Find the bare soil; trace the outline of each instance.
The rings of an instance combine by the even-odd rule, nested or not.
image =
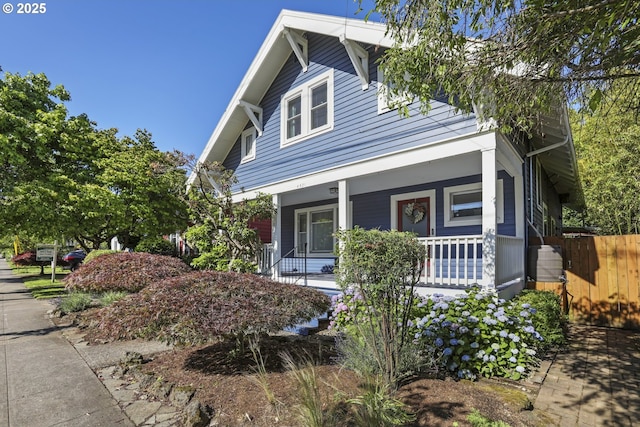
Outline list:
[[[235,343],[220,343],[208,346],[171,351],[160,355],[146,365],[145,369],[173,383],[196,387],[196,398],[213,408],[220,426],[297,426],[306,425],[299,419],[302,392],[290,372],[283,366],[281,354],[285,350],[292,355],[298,366],[307,366],[312,361],[325,415],[332,420],[327,425],[344,426],[352,425],[352,414],[344,400],[363,394],[365,386],[361,377],[337,364],[333,337],[315,335],[307,337],[275,336],[261,339],[260,354],[265,361],[266,376],[260,382],[256,361],[250,350],[237,356]],[[416,418],[409,426],[471,426],[467,418],[475,409],[490,419],[503,421],[514,427],[543,425],[534,411],[526,410],[530,403],[530,398],[519,385],[486,380],[476,382],[429,378],[416,378],[401,386],[396,395]],[[270,392],[274,397],[268,398]]]
[[[230,427],[243,426],[269,427],[284,426],[306,426],[300,417],[302,397],[300,387],[282,361],[282,352],[290,354],[299,367],[312,366],[325,418],[329,420],[325,425],[340,427],[353,425],[353,406],[346,404],[346,400],[364,394],[366,386],[361,376],[340,366],[334,344],[334,337],[324,331],[306,336],[284,334],[260,338],[259,353],[253,354],[248,347],[240,352],[235,342],[222,342],[198,347],[178,348],[157,355],[143,365],[143,370],[178,386],[190,386],[196,390],[195,398],[213,410],[217,425]],[[531,404],[537,391],[533,384],[483,379],[475,382],[445,378],[415,378],[402,385],[395,395],[416,419],[406,426],[413,427],[470,426],[469,415],[475,411],[494,421],[502,421],[513,427],[546,425],[544,414],[533,409]],[[84,328],[89,323],[87,316],[76,316],[70,321]],[[256,356],[264,361],[263,375],[259,374]],[[91,333],[88,327],[85,339],[90,341]],[[59,322],[69,323],[69,319],[58,319]]]

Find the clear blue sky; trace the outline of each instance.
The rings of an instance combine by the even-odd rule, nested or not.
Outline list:
[[[53,85],[62,84],[71,93],[72,101],[66,104],[71,115],[85,113],[102,128],[118,128],[121,135],[133,135],[137,128],[145,128],[151,132],[157,147],[164,151],[176,149],[192,154],[199,155],[280,11],[287,9],[349,17],[364,18],[364,13],[355,14],[359,5],[353,0],[47,0],[45,14],[17,14],[19,0],[0,0],[4,7],[9,3],[13,6],[13,13],[0,13],[0,64],[5,72],[25,74],[29,72],[46,74]]]

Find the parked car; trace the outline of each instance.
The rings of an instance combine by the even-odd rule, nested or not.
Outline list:
[[[69,264],[71,271],[75,271],[82,263],[86,257],[86,253],[81,249],[77,249],[66,254],[62,259]]]

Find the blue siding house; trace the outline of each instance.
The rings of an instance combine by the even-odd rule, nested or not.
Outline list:
[[[434,99],[428,115],[419,114],[418,105],[409,105],[410,115],[404,118],[387,106],[377,61],[385,49],[394,45],[382,24],[338,17],[282,10],[200,156],[199,161],[219,161],[239,178],[234,197],[239,201],[263,193],[271,194],[278,212],[271,223],[270,261],[306,258],[308,272],[327,272],[334,263],[334,230],[360,227],[414,231],[428,250],[420,289],[424,293],[433,291],[457,293],[474,283],[509,296],[525,286],[526,245],[529,234],[552,235],[561,231],[561,205],[579,196],[576,160],[565,108],[559,108],[555,116],[541,116],[537,134],[531,136],[523,133],[503,134],[489,123],[480,123],[475,114],[458,112],[444,99]],[[306,279],[308,285],[330,288],[336,284],[320,276]],[[281,261],[273,272],[276,278],[298,269]],[[190,176],[191,183],[201,178],[196,175]]]

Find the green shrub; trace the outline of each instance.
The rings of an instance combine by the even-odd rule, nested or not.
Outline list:
[[[59,309],[63,314],[77,312],[85,310],[90,307],[92,302],[92,298],[90,294],[83,292],[72,292],[67,295],[61,298],[59,305]]]
[[[206,270],[227,271],[229,260],[227,253],[227,249],[223,245],[218,245],[213,247],[211,251],[202,253],[197,257],[192,260],[191,265],[194,268],[200,270]]]
[[[364,385],[365,393],[355,398],[346,401],[355,406],[355,422],[357,427],[367,427],[372,426],[381,427],[402,426],[416,419],[405,410],[405,405],[399,400],[392,397],[391,391],[386,384],[382,383],[376,378],[365,378],[365,383]]]
[[[388,387],[395,387],[400,379],[408,373],[403,365],[403,360],[418,360],[417,354],[411,355],[413,337],[410,333],[409,323],[416,297],[413,290],[420,277],[421,265],[425,258],[425,247],[416,239],[414,234],[394,231],[366,230],[357,227],[351,230],[339,231],[337,235],[341,242],[338,255],[341,261],[337,271],[337,280],[343,291],[353,290],[352,295],[357,295],[361,303],[360,309],[351,310],[349,321],[342,330],[355,338],[353,343],[363,343],[361,349],[369,351],[376,364],[375,371],[383,376]]]
[[[130,294],[128,292],[118,291],[108,291],[99,296],[101,297],[99,299],[101,307],[105,307],[110,305],[117,301],[118,301]]]
[[[329,298],[321,292],[311,288],[277,282],[251,274],[209,271],[195,271],[190,273],[156,282],[140,291],[101,310],[98,315],[99,327],[95,332],[97,338],[109,340],[139,338],[156,339],[170,343],[185,344],[200,344],[224,337],[237,339],[252,334],[272,332],[307,321],[325,312],[329,307]]]
[[[531,316],[532,324],[544,339],[539,343],[540,350],[546,350],[551,346],[566,344],[566,329],[568,321],[566,316],[562,314],[561,307],[561,300],[560,296],[551,291],[524,290],[514,298],[514,302],[524,309],[533,307],[538,311]]]
[[[465,294],[457,296],[432,295],[418,299],[412,309],[412,320],[408,325],[415,343],[443,367],[462,378],[474,379],[479,375],[489,377],[496,376],[517,379],[521,378],[528,368],[537,362],[537,356],[543,337],[534,329],[532,317],[538,312],[534,307],[500,299],[492,293],[482,293],[478,287],[468,289]],[[333,307],[332,326],[342,330],[352,328],[352,318],[365,315],[370,310],[358,293],[347,292],[334,298]]]
[[[135,248],[135,252],[144,252],[154,254],[171,256],[175,256],[177,251],[175,245],[170,241],[159,237],[155,238],[148,238],[141,241]]]
[[[85,264],[100,256],[108,254],[118,253],[119,251],[104,249],[99,249],[97,250],[92,250],[92,251],[88,253],[83,262]]]
[[[467,419],[472,427],[510,427],[510,425],[502,421],[494,421],[482,415],[478,410],[474,410],[468,415]]]
[[[230,260],[229,251],[224,245],[219,244],[212,247],[211,251],[202,253],[191,261],[191,266],[196,269],[201,270],[232,271],[244,273],[253,273],[257,271],[257,266],[255,262],[239,259]]]
[[[130,293],[136,292],[149,285],[168,277],[173,277],[185,274],[193,270],[179,259],[174,257],[141,253],[118,252],[114,253],[101,255],[98,259],[85,264],[79,269],[66,276],[64,280],[67,289],[95,293],[102,293],[110,291],[122,291]]]

